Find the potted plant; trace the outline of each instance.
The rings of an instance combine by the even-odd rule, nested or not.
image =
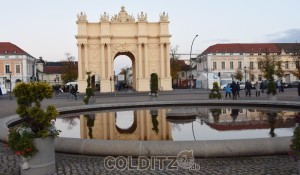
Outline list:
[[[221,89],[219,87],[217,82],[214,82],[213,84],[213,88],[210,93],[209,95],[209,99],[222,99],[222,96],[220,91]]]
[[[54,137],[58,136],[60,131],[54,127],[54,122],[59,113],[54,106],[50,105],[44,110],[41,106],[41,102],[46,98],[52,98],[53,90],[49,84],[41,82],[37,83],[34,82],[30,83],[20,83],[14,88],[14,92],[18,106],[16,111],[22,120],[22,123],[9,129],[8,143],[9,147],[21,158],[21,162],[20,166],[21,170],[21,174],[52,174],[55,170],[55,160]]]
[[[297,163],[298,172],[300,172],[300,160],[299,162],[300,158],[300,125],[299,127],[300,119],[300,113],[296,114],[294,119],[296,127],[295,125],[295,127],[293,136],[292,136],[290,148],[291,150],[290,154],[292,157]]]
[[[95,99],[90,97],[94,97],[94,90],[95,89],[91,88],[91,72],[86,72],[87,76],[88,74],[87,82],[86,95],[83,100],[85,104],[91,104],[95,103]]]

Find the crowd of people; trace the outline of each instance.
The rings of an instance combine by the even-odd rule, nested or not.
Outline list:
[[[261,82],[256,82],[253,86],[252,84],[249,80],[247,82],[246,80],[244,91],[245,89],[245,97],[251,97],[252,93],[251,90],[254,89],[255,91],[255,96],[258,97],[260,96],[261,92],[264,93],[266,88],[266,86],[265,84]],[[230,99],[232,96],[233,100],[236,100],[238,96],[239,97],[240,97],[240,93],[241,89],[240,84],[239,82],[232,81],[232,83],[228,83],[226,87],[225,88],[225,98],[229,97]],[[284,92],[283,87],[280,87],[279,90],[280,92]]]
[[[75,99],[79,98],[77,96],[78,90],[78,86],[77,84],[73,85],[72,84],[68,85],[59,85],[57,84],[53,86],[54,91],[56,95],[65,93],[70,93],[71,96]]]

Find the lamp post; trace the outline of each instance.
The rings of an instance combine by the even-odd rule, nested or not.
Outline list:
[[[192,91],[192,76],[191,63],[192,65],[191,58],[192,48],[194,41],[196,38],[197,37],[199,36],[197,35],[196,35],[193,40],[191,45],[190,54],[190,88]]]
[[[13,72],[9,71],[10,81],[10,100],[12,100],[12,80],[11,79],[12,73]]]
[[[245,84],[246,82],[246,66],[244,67],[245,77]]]
[[[207,91],[209,88],[209,79],[208,75],[209,71],[208,67],[206,68],[205,69],[205,70],[207,74]]]

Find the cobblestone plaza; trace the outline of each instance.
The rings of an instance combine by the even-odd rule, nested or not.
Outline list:
[[[177,170],[159,170],[158,168],[154,170],[125,170],[121,171],[115,170],[111,171],[104,169],[104,161],[105,157],[76,155],[69,154],[57,153],[56,156],[56,174],[297,174],[298,172],[296,162],[293,161],[289,155],[276,155],[272,156],[250,157],[220,158],[196,158],[195,162],[200,166],[200,170],[192,170],[188,171],[184,169],[180,168]],[[19,174],[18,159],[8,148],[5,143],[0,142],[0,174]],[[186,100],[196,100],[194,99],[204,100],[208,99],[207,91],[203,90],[176,90],[172,92],[160,94],[157,100],[164,101],[179,100],[177,99]],[[116,102],[121,103],[137,101],[149,101],[149,98],[147,94],[139,93],[119,93],[116,98],[113,94],[96,94],[96,103],[114,103]],[[80,100],[68,99],[66,94],[61,95],[61,94],[49,100],[45,100],[45,105],[50,104],[54,104],[58,107],[73,106],[81,105],[84,103]],[[16,106],[15,98],[11,101],[9,100],[9,96],[0,96],[0,104],[2,109],[0,113],[0,118],[13,114]],[[299,102],[299,98],[296,94],[296,89],[287,89],[285,92],[278,95],[278,100],[284,101]],[[257,97],[246,98],[242,96],[239,100],[266,100],[267,97],[264,93],[261,97]],[[135,158],[133,162],[137,161]]]

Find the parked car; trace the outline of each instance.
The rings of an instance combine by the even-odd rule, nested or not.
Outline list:
[[[289,83],[291,85],[289,86],[295,88],[298,87],[299,81],[299,80],[295,81],[293,81]]]
[[[245,83],[243,82],[238,83],[240,84],[240,89],[242,89],[240,90],[245,89]]]

